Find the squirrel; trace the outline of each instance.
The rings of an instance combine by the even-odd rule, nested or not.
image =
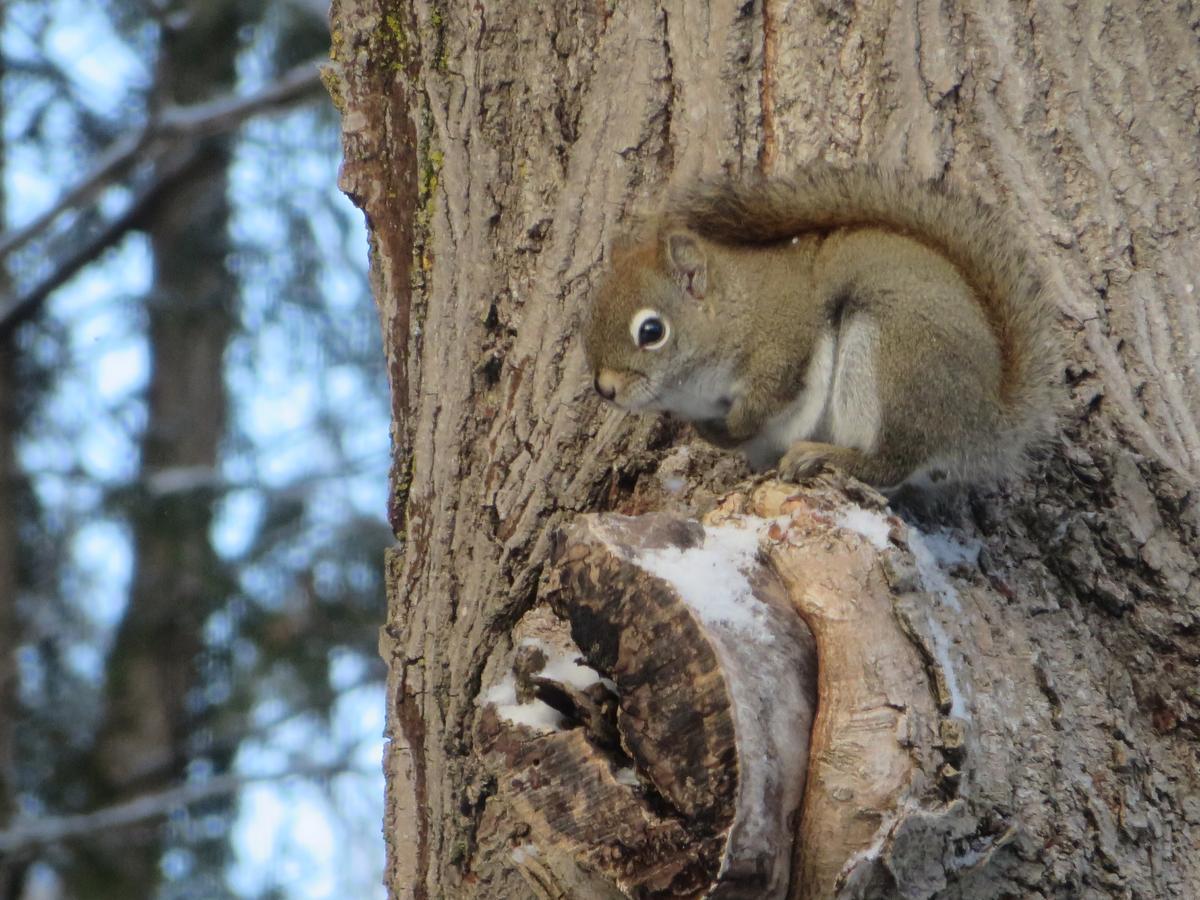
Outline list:
[[[1054,422],[1055,376],[1061,371],[1052,323],[1054,307],[1033,259],[1001,212],[944,184],[864,165],[848,168],[818,163],[786,178],[705,181],[672,196],[662,213],[614,247],[585,326],[584,341],[596,392],[627,411],[666,411],[691,422],[700,436],[716,446],[739,449],[757,471],[776,465],[781,476],[795,481],[828,464],[881,489],[989,483],[1020,472],[1029,448],[1048,435]]]

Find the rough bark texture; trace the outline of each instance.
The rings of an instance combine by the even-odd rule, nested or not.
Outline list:
[[[948,178],[1016,209],[1054,276],[1069,363],[1060,435],[1036,473],[1006,491],[972,500],[962,535],[984,543],[978,562],[964,567],[957,611],[932,603],[907,615],[914,647],[935,645],[939,630],[964,703],[960,800],[891,834],[881,856],[909,862],[889,875],[912,896],[1188,897],[1200,893],[1200,581],[1199,577],[1200,315],[1193,282],[1200,267],[1200,151],[1195,85],[1200,82],[1200,14],[1189,5],[1117,0],[1105,4],[987,3],[596,2],[459,4],[334,0],[335,60],[326,78],[345,116],[345,188],[363,206],[373,230],[373,267],[394,392],[396,459],[392,521],[401,542],[390,561],[391,607],[382,647],[390,663],[388,881],[395,897],[529,897],[529,884],[510,856],[524,840],[485,769],[475,737],[485,668],[510,651],[514,624],[537,604],[555,529],[585,510],[707,507],[715,491],[737,482],[739,467],[695,450],[689,461],[668,448],[690,436],[666,424],[603,411],[591,396],[577,336],[579,318],[615,228],[670,181],[721,169],[781,171],[813,157],[870,159]],[[539,897],[602,891],[549,881]],[[662,486],[678,476],[693,486],[673,499]],[[862,896],[896,896],[878,880]]]

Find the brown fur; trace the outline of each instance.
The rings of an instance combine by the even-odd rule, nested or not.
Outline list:
[[[840,348],[856,326],[874,342],[871,366],[843,370],[864,379],[863,423],[878,421],[877,440],[869,447],[834,447],[823,440],[798,440],[784,458],[784,474],[799,475],[828,460],[875,484],[893,487],[923,469],[941,483],[988,480],[1017,470],[1028,447],[1050,432],[1058,360],[1052,326],[1053,310],[1033,261],[1002,214],[937,182],[923,182],[867,167],[843,169],[819,164],[786,179],[707,182],[675,195],[643,235],[615,255],[611,271],[595,299],[585,338],[593,371],[624,406],[666,410],[696,421],[701,434],[717,443],[752,448],[776,415],[804,397],[806,374],[822,339],[832,335]],[[647,307],[669,319],[672,337],[661,351],[639,350],[629,333],[630,316]]]

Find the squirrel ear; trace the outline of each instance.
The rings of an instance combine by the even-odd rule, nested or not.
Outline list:
[[[707,268],[704,251],[694,237],[685,233],[672,233],[667,238],[667,252],[672,272],[680,287],[695,299],[702,299],[706,294]]]

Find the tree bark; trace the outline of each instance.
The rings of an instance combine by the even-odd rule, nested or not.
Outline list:
[[[1060,432],[1034,474],[1000,491],[972,497],[954,539],[980,551],[913,592],[894,614],[922,662],[940,748],[926,763],[945,776],[877,813],[866,868],[841,870],[826,895],[894,897],[1185,897],[1200,894],[1200,570],[1200,365],[1200,323],[1194,283],[1200,264],[1200,148],[1194,87],[1200,80],[1199,13],[1187,6],[1122,0],[1080,5],[900,2],[895,4],[683,2],[449,5],[431,1],[334,0],[334,59],[325,76],[344,117],[344,188],[363,208],[372,229],[372,267],[391,376],[396,447],[391,516],[399,543],[387,562],[392,599],[381,648],[390,665],[387,882],[394,897],[621,896],[617,882],[592,863],[568,873],[535,866],[533,828],[490,765],[480,738],[489,692],[519,665],[521,634],[549,606],[554,535],[583,512],[709,509],[746,474],[736,461],[711,453],[674,425],[604,410],[591,395],[577,333],[607,245],[626,217],[648,209],[665,186],[708,172],[785,171],[812,158],[865,159],[936,176],[1014,208],[1041,254],[1059,299],[1067,368]],[[812,874],[793,866],[793,892]],[[802,831],[815,836],[823,823],[805,818]],[[824,747],[817,723],[811,765]]]

